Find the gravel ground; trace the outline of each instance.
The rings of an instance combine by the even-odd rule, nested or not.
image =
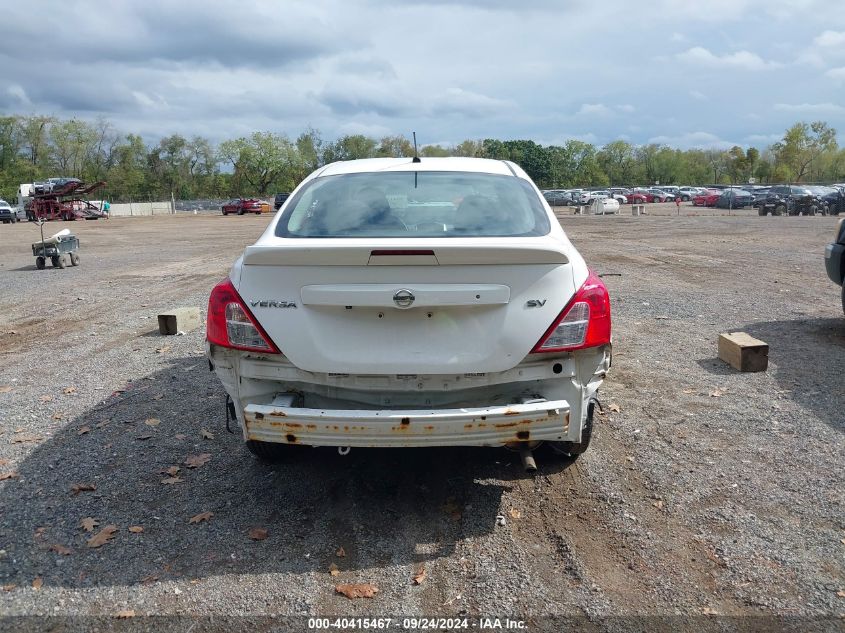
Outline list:
[[[843,630],[845,611],[845,521],[842,468],[845,421],[845,326],[837,288],[826,279],[821,255],[834,233],[835,218],[759,218],[753,213],[683,208],[679,218],[673,205],[649,205],[648,217],[559,217],[570,237],[610,288],[614,311],[614,365],[600,396],[604,406],[590,451],[573,464],[538,451],[539,473],[526,477],[515,455],[501,449],[354,450],[349,456],[302,446],[282,465],[259,464],[225,428],[224,392],[203,357],[203,330],[176,337],[159,337],[154,315],[171,307],[205,304],[209,290],[268,222],[268,217],[168,216],[71,224],[82,243],[80,268],[36,271],[28,246],[38,233],[32,224],[0,226],[0,599],[0,630],[238,630],[307,630],[307,622],[288,616],[460,616],[521,618],[528,630],[559,630],[567,623],[584,630]],[[742,375],[715,359],[719,332],[743,330],[771,345],[769,371]],[[372,583],[380,589],[374,598],[351,600],[334,592],[339,583]],[[88,517],[98,522],[89,533],[80,523]]]

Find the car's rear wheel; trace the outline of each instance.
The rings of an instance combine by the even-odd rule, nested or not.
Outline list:
[[[284,443],[264,442],[252,440],[247,440],[246,445],[250,452],[261,460],[272,463],[283,461],[285,457],[289,454],[290,446]]]
[[[547,442],[554,453],[575,458],[584,453],[588,448],[591,440],[593,428],[593,418],[595,402],[591,401],[588,406],[587,414],[581,434],[581,442]]]
[[[778,216],[780,216],[786,213],[787,209],[785,205],[781,204],[777,205],[776,205],[773,211],[773,215]]]
[[[244,211],[242,207],[238,209],[237,214],[239,215],[243,215],[244,213]]]

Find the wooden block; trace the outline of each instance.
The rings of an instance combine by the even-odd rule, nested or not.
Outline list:
[[[764,342],[754,338],[743,332],[721,333],[718,340],[718,355],[720,359],[726,362],[736,369],[743,372],[758,372],[767,370],[769,346]]]
[[[158,322],[160,334],[165,335],[174,335],[180,332],[187,332],[197,328],[200,324],[200,312],[198,307],[187,307],[185,308],[178,308],[158,315]]]

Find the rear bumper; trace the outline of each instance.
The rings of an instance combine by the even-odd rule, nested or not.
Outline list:
[[[425,410],[379,410],[335,409],[327,410],[251,404],[244,409],[246,439],[269,442],[323,446],[388,447],[458,446],[501,446],[509,443],[546,440],[563,441],[569,434],[570,408],[566,399],[505,406]]]
[[[845,245],[836,243],[827,244],[825,251],[825,265],[828,276],[832,281],[839,285],[843,285],[843,276],[845,276],[845,270],[843,270],[843,261],[845,261]]]

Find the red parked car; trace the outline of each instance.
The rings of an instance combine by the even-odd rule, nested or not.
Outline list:
[[[222,211],[223,215],[227,215],[231,213],[236,213],[241,216],[245,213],[250,213],[261,214],[261,201],[256,199],[246,199],[238,198],[230,201],[222,206]]]
[[[706,193],[697,195],[693,197],[693,205],[696,206],[715,207],[717,201],[721,195],[722,191],[718,190],[707,190]]]
[[[626,195],[628,204],[643,204],[653,201],[653,196],[647,192],[639,191],[635,191],[631,193]]]

